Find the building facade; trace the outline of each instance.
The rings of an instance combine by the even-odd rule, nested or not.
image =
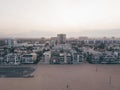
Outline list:
[[[66,34],[57,34],[57,43],[60,44],[65,44],[66,42]]]

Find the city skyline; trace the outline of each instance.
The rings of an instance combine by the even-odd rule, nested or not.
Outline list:
[[[1,33],[0,34],[0,38],[37,38],[35,39],[39,38],[43,38],[41,37],[47,38],[56,37],[57,34],[66,34],[67,36],[67,38],[77,38],[82,37],[97,38],[105,38],[103,37],[110,38],[115,37],[116,38],[120,38],[119,33],[120,35],[120,30],[108,30],[104,31],[104,33],[103,35],[103,31],[98,31],[92,32],[88,31],[84,32],[68,32],[64,33],[60,32],[62,33],[58,33],[47,31],[40,31],[34,30],[36,31],[33,30],[28,32],[24,33],[26,32],[20,33],[9,33],[11,34],[7,33],[9,34]]]
[[[15,0],[10,0],[12,1],[6,0],[0,0],[0,37],[29,37],[33,38],[42,37],[49,37],[54,36],[58,33],[63,33],[67,34],[68,37],[77,37],[81,36],[96,37],[105,37],[103,36],[109,37],[116,36],[114,37],[119,37],[120,33],[120,11],[119,13],[120,5],[119,7],[120,1],[118,0],[90,0],[92,1],[86,0],[59,0],[61,1],[55,0],[43,0],[45,1],[39,0],[19,0],[21,1]]]

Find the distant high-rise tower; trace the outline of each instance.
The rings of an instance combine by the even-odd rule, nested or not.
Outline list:
[[[57,43],[60,44],[65,44],[66,42],[66,34],[57,34]]]

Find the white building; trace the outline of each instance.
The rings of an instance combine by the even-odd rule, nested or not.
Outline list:
[[[70,53],[69,53],[63,52],[65,53],[60,53],[59,60],[60,64],[70,64],[72,59],[71,57],[72,57]]]
[[[50,62],[51,56],[51,51],[48,51],[43,54],[44,56],[44,63],[48,63],[47,64]]]
[[[11,53],[7,55],[4,57],[4,63],[7,64],[16,64],[14,65],[18,64],[16,65],[20,64],[21,60],[19,55]]]
[[[22,56],[22,63],[27,63],[25,64],[29,63],[28,64],[30,63],[31,64],[35,62],[37,58],[37,54],[35,53],[29,53],[31,54],[26,54]]]
[[[16,46],[17,45],[17,41],[14,39],[6,39],[5,41],[6,45],[10,48]]]
[[[58,50],[71,50],[72,49],[70,44],[60,44],[55,46],[51,49]]]

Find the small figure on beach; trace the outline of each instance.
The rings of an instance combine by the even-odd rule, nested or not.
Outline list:
[[[67,88],[71,87],[67,84],[66,88]]]

